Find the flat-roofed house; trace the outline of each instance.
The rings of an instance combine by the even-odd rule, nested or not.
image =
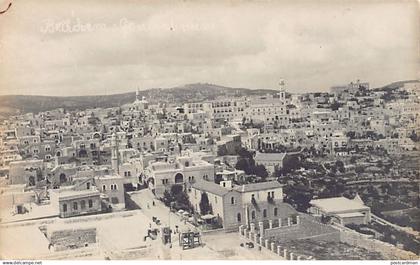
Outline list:
[[[56,189],[51,190],[50,195],[51,206],[58,208],[59,216],[62,218],[70,217],[88,214],[99,213],[102,209],[101,204],[100,193],[94,185],[89,181],[82,185],[72,186],[65,188]]]
[[[328,216],[332,218],[332,220],[341,224],[344,225],[352,223],[357,224],[365,224],[369,222],[371,218],[370,213],[370,207],[366,206],[358,195],[354,199],[350,199],[343,197],[338,197],[322,199],[310,200],[311,207],[309,209],[310,213],[315,216]]]
[[[256,164],[259,165],[264,165],[269,174],[274,172],[276,168],[282,168],[283,166],[283,161],[286,155],[286,153],[265,153],[257,152],[255,157],[254,159]]]

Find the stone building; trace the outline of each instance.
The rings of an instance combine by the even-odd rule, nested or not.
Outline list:
[[[186,155],[175,157],[177,158],[165,158],[165,160],[152,162],[146,167],[144,176],[147,184],[155,193],[157,197],[162,197],[165,190],[169,190],[174,185],[185,185],[187,186],[194,182],[203,180],[214,181],[215,172],[214,165],[202,159],[193,153],[187,153]]]
[[[222,224],[225,230],[235,230],[241,225],[245,225],[249,226],[251,223],[255,225],[261,222],[267,222],[272,219],[287,218],[297,212],[289,205],[283,202],[283,196],[282,185],[276,181],[257,183],[235,186],[229,181],[223,181],[218,184],[210,182],[198,182],[193,184],[189,192],[189,196],[191,203],[196,211],[200,213],[200,201],[205,192],[212,208],[212,212]]]
[[[52,189],[50,192],[50,197],[51,207],[57,208],[59,216],[63,218],[76,216],[101,212],[102,208],[101,202],[100,193],[94,184],[93,180],[89,178],[76,184],[72,186],[63,187],[59,189]]]

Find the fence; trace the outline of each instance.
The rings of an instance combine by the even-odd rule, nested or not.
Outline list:
[[[283,246],[270,239],[265,238],[259,234],[255,230],[255,226],[253,225],[251,226],[251,230],[249,230],[242,224],[239,228],[239,233],[241,237],[251,240],[256,246],[263,248],[276,254],[280,257],[282,257],[287,260],[313,260],[315,259],[311,256],[300,255],[289,250]]]

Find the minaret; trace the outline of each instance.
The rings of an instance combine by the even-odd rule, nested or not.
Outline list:
[[[280,100],[284,100],[285,98],[285,81],[284,79],[280,79],[279,86],[280,87],[279,96]]]
[[[136,101],[140,101],[140,90],[141,89],[137,88],[136,93]]]
[[[119,166],[120,162],[119,151],[119,141],[116,136],[115,131],[112,135],[111,142],[111,147],[112,151],[111,162],[112,168],[118,175],[119,173]]]

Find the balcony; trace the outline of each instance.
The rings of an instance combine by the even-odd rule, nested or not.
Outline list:
[[[271,204],[275,204],[274,197],[270,196],[267,196],[267,202]]]
[[[260,209],[255,198],[253,196],[251,199],[251,203],[257,211],[260,211]]]

